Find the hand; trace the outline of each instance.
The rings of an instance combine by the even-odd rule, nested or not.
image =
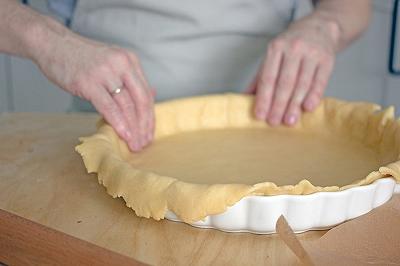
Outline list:
[[[52,43],[49,50],[44,53],[37,55],[35,60],[45,75],[56,84],[67,91],[91,102],[97,110],[115,130],[120,137],[127,142],[130,149],[137,152],[152,141],[154,132],[154,122],[153,97],[138,60],[135,54],[123,49],[86,39],[72,33],[58,42]],[[122,88],[121,92],[113,95],[113,91],[118,88]]]
[[[253,82],[246,91],[252,93],[256,93],[255,112],[257,119],[266,121],[273,126],[283,123],[290,126],[295,125],[299,119],[302,111],[312,111],[317,107],[320,102],[333,68],[335,53],[338,41],[339,27],[334,23],[309,17],[294,23],[284,32],[275,38],[268,47],[266,58],[256,77]]]

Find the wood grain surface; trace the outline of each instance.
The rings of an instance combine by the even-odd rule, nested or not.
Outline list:
[[[8,265],[91,265],[106,266],[110,265],[129,266],[142,266],[143,264],[133,259],[74,237],[45,226],[0,209],[0,262],[4,262]]]
[[[93,134],[98,116],[86,114],[10,114],[2,113],[0,117],[0,208],[110,250],[115,251],[149,264],[158,265],[295,265],[298,261],[277,235],[257,235],[246,233],[226,233],[209,229],[198,229],[185,224],[165,220],[159,221],[137,217],[132,210],[126,207],[123,200],[111,198],[97,181],[96,176],[87,174],[79,155],[73,149],[78,143],[78,137]],[[301,240],[314,239],[319,237],[325,232],[309,232],[300,235]]]

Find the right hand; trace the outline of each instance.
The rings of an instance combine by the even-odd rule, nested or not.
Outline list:
[[[154,133],[154,113],[153,106],[154,102],[153,95],[145,78],[137,56],[133,53],[124,49],[87,39],[74,34],[70,34],[58,42],[49,44],[50,49],[36,56],[35,60],[48,79],[67,91],[91,102],[97,110],[114,129],[117,133],[128,145],[132,151],[139,151],[152,141]],[[120,93],[111,95],[116,88],[123,88]]]
[[[255,114],[257,119],[267,121],[272,126],[276,126],[282,124],[289,126],[293,126],[298,122],[303,111],[314,111],[320,102],[333,68],[335,57],[335,53],[338,49],[338,45],[340,36],[340,29],[337,23],[330,21],[311,15],[291,24],[288,29],[280,34],[272,41],[267,50],[267,54],[263,64],[258,73],[254,81],[249,87],[247,92],[256,93],[255,108]]]

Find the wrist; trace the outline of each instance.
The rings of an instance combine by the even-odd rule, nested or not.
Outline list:
[[[23,37],[25,45],[26,56],[34,62],[39,65],[49,57],[53,54],[53,50],[59,45],[59,40],[65,38],[69,31],[60,24],[51,18],[41,15],[39,15],[33,22],[27,25],[23,33]]]
[[[333,48],[335,52],[339,51],[341,49],[343,40],[343,30],[339,21],[335,18],[329,13],[321,11],[317,11],[310,15],[310,19],[314,19],[316,24],[321,28],[321,30],[325,35],[330,40],[333,45]]]
[[[328,16],[324,16],[321,14],[319,19],[321,24],[321,26],[329,37],[334,45],[335,52],[339,50],[341,46],[342,40],[343,31],[339,22],[335,19]]]
[[[317,35],[322,37],[329,42],[331,49],[335,52],[339,51],[341,47],[342,37],[342,30],[339,22],[335,19],[334,19],[327,15],[320,12],[315,12],[308,16],[307,16],[295,23],[295,24],[299,24],[294,27],[298,26],[314,31]]]

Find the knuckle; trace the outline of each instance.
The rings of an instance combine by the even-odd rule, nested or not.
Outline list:
[[[307,49],[307,54],[312,57],[315,58],[320,58],[322,57],[322,53],[323,53],[320,48],[313,46],[309,46]]]
[[[331,69],[333,67],[334,63],[334,58],[332,56],[328,55],[327,55],[323,57],[321,61],[321,63],[327,67],[329,69]]]
[[[290,97],[291,93],[291,91],[287,89],[280,89],[278,88],[275,93],[273,100],[274,104],[274,106],[278,106],[281,107],[282,105],[286,105]]]
[[[283,91],[290,90],[293,85],[294,85],[295,79],[295,75],[291,74],[289,75],[287,75],[287,76],[280,79],[278,84],[279,90]]]
[[[149,110],[151,106],[151,102],[149,98],[148,97],[144,97],[144,100],[142,104],[145,109],[148,110]]]
[[[255,112],[258,113],[262,113],[266,112],[266,108],[267,109],[265,105],[259,104],[255,106]]]
[[[120,122],[116,122],[115,126],[114,124],[113,127],[119,134],[123,136],[126,130],[126,127]]]
[[[314,102],[316,102],[316,106],[318,106],[319,105],[321,101],[321,97],[316,97],[316,101]]]
[[[256,103],[255,108],[256,112],[267,111],[267,110],[269,106],[269,97],[265,95],[261,95],[256,98]]]
[[[279,115],[282,111],[283,113],[283,110],[286,106],[287,101],[286,101],[283,99],[276,98],[275,100],[274,98],[274,102],[272,111],[272,115]]]
[[[127,52],[121,49],[115,49],[110,55],[108,59],[108,62],[110,66],[115,66],[115,68],[126,68],[130,66],[130,61],[128,57]]]
[[[259,84],[258,84],[262,89],[266,89],[271,87],[273,86],[275,82],[276,76],[268,74],[264,74],[266,75],[261,75],[259,80]]]
[[[296,98],[292,98],[289,104],[288,108],[288,112],[291,113],[292,113],[296,110],[300,108],[301,102],[296,100]]]
[[[331,52],[327,50],[322,47],[316,46],[310,46],[308,49],[308,54],[320,59],[321,60],[331,60],[334,56],[335,55]]]
[[[273,109],[272,107],[270,117],[274,117],[279,118],[282,116],[284,109],[284,108],[280,107],[283,105],[281,104],[276,101],[274,103]]]
[[[320,98],[323,96],[323,91],[325,90],[318,88],[315,89],[310,93],[309,97]]]
[[[124,61],[126,58],[126,56],[124,51],[118,48],[114,48],[110,54],[110,58],[111,60],[120,61]]]
[[[108,63],[103,61],[97,65],[89,69],[78,78],[81,80],[85,80],[88,82],[95,83],[99,83],[108,77],[112,73],[112,69]]]
[[[285,40],[284,40],[281,38],[276,38],[276,39],[272,41],[269,47],[273,50],[283,50],[285,46]]]
[[[150,107],[150,102],[146,100],[141,100],[139,105],[138,103],[138,110],[142,115],[147,113],[149,111]]]
[[[324,79],[316,79],[315,82],[316,91],[323,91],[324,89],[327,85],[327,81]]]
[[[101,77],[103,77],[107,75],[111,72],[112,64],[106,62],[102,62],[104,63],[98,65],[97,68],[93,69],[90,74],[90,76]]]
[[[139,59],[136,54],[128,52],[128,53],[127,55],[131,62],[135,65],[139,64]]]
[[[305,102],[313,102],[317,101],[318,97],[315,92],[315,91],[311,93],[307,98]]]
[[[116,122],[115,120],[113,127],[117,130],[115,131],[122,132],[125,130],[125,126],[121,123],[123,122],[117,120]]]
[[[75,79],[71,80],[69,83],[68,82],[66,87],[68,90],[75,91],[81,91],[83,86],[82,85],[82,81],[79,79]]]
[[[274,102],[276,106],[276,108],[280,109],[286,107],[287,103],[289,102],[290,94],[285,92],[283,93],[277,94],[275,98],[274,97]]]
[[[291,52],[298,54],[301,53],[307,49],[308,49],[308,46],[305,41],[300,38],[294,38],[296,39],[292,40],[290,47],[291,48]]]
[[[101,102],[100,105],[100,109],[99,111],[103,114],[107,114],[111,116],[112,117],[116,116],[118,113],[116,109],[111,105],[109,104],[104,103],[106,102]]]
[[[67,90],[72,92],[75,95],[82,97],[85,90],[87,86],[86,81],[85,79],[81,78],[81,76],[76,76],[78,77],[74,79],[67,83],[66,88]]]
[[[309,85],[309,81],[308,80],[304,78],[300,78],[297,83],[297,86],[298,88],[303,90],[308,89]]]
[[[135,107],[135,105],[130,101],[125,101],[121,103],[121,107],[122,109],[127,111],[128,112],[132,112],[132,111]]]
[[[97,109],[97,106],[96,108],[102,116],[106,118],[107,122],[111,124],[112,126],[116,131],[121,133],[122,132],[125,130],[125,127],[119,113],[117,112],[112,108],[106,105],[102,105],[100,104]]]
[[[313,93],[315,97],[320,98],[322,97],[323,93],[323,89],[318,89],[313,92]]]
[[[293,95],[292,99],[290,101],[290,106],[300,106],[300,105],[304,100],[306,96],[306,92],[305,91],[301,91],[297,93],[298,94]]]

